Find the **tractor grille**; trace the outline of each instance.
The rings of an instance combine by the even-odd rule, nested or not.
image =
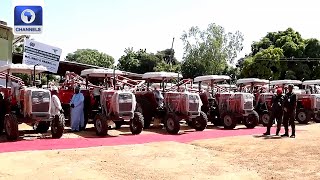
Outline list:
[[[32,107],[32,112],[49,112],[49,102],[45,102],[43,103],[33,104]]]
[[[244,104],[244,108],[245,110],[249,110],[253,109],[253,103],[249,101],[245,103]]]
[[[35,91],[33,91],[32,94],[32,112],[49,112],[50,103],[50,96],[49,92]]]
[[[200,103],[189,103],[189,111],[194,112],[198,112],[199,104]]]
[[[119,112],[125,112],[132,111],[132,103],[120,103],[119,106]]]

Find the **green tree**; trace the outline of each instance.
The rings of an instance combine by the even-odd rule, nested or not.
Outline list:
[[[268,79],[271,77],[274,79],[279,79],[281,72],[281,65],[280,60],[283,56],[283,51],[281,48],[277,48],[269,47],[268,49],[264,49],[252,57],[250,57],[244,60],[243,64],[244,68],[242,69],[241,76],[244,77],[255,77],[259,78]],[[269,60],[264,60],[267,59]]]
[[[69,53],[66,58],[67,61],[71,61],[80,63],[87,64],[104,67],[109,68],[111,68],[112,67],[114,63],[114,59],[112,56],[108,55],[107,54],[94,49],[79,49],[72,53]]]
[[[272,77],[276,79],[300,79],[304,78],[307,79],[320,77],[320,73],[318,73],[319,68],[320,64],[318,61],[297,61],[297,58],[320,58],[320,42],[316,39],[303,39],[299,32],[294,31],[292,28],[289,28],[284,31],[270,32],[258,42],[254,42],[251,47],[252,51],[248,57],[254,58],[247,60],[246,64],[239,64],[242,76],[247,77],[247,76],[266,77],[269,73],[265,72],[271,72]],[[282,59],[280,63],[280,68],[278,61],[275,66],[274,61],[275,59],[269,56],[263,56],[257,57],[258,54],[262,52],[264,53],[269,48],[269,54],[275,53],[279,55],[279,48],[282,50]],[[262,59],[260,58],[264,58],[265,63],[258,63],[257,59]],[[271,49],[278,49],[277,51],[271,52]]]
[[[180,69],[180,64],[176,59],[174,56],[174,52],[171,52],[171,49],[167,49],[162,51],[157,52],[156,54],[150,53],[147,52],[146,49],[139,49],[141,50],[135,52],[132,48],[126,48],[124,52],[125,52],[125,55],[121,56],[121,57],[118,62],[118,68],[122,70],[142,74],[147,72],[160,71],[178,72]]]
[[[242,34],[238,31],[234,33],[229,32],[225,32],[224,28],[213,23],[208,25],[207,29],[203,30],[196,26],[190,28],[188,32],[184,32],[181,38],[184,44],[184,58],[183,63],[181,67],[182,73],[184,77],[193,78],[198,75],[213,74],[221,74],[225,70],[229,63],[233,63],[235,58],[237,57],[237,53],[241,51],[243,47],[243,38]]]

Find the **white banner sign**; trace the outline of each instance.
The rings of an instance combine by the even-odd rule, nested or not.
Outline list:
[[[23,64],[32,65],[40,65],[45,66],[48,70],[48,71],[53,73],[57,73],[59,65],[60,58],[62,51],[60,48],[55,47],[44,44],[33,40],[25,39],[24,43]]]

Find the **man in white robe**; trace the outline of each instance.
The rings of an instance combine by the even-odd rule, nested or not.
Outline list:
[[[84,97],[82,93],[80,93],[80,87],[77,86],[75,89],[75,93],[72,98],[70,103],[71,109],[71,130],[76,132],[80,131],[80,125],[83,129],[84,127]]]
[[[51,96],[52,94],[51,99],[51,116],[60,115],[58,114],[63,113],[63,111],[60,100],[57,95],[58,93],[58,88],[55,86],[53,86],[52,89]]]

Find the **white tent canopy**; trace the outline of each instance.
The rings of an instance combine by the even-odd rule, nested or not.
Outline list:
[[[113,74],[117,75],[121,75],[125,74],[121,71],[117,70],[114,71],[113,69],[99,69],[93,68],[91,69],[86,69],[82,71],[81,72],[81,76],[85,76],[89,75],[89,77],[99,77],[112,76]]]
[[[264,85],[269,84],[269,80],[254,78],[245,78],[241,79],[238,79],[236,83],[237,84],[242,84],[246,86],[247,85],[251,85],[253,82],[253,85]]]
[[[302,82],[302,85],[320,85],[320,79],[316,79],[318,80],[307,80]]]
[[[275,81],[270,81],[270,85],[286,85],[290,84],[297,85],[302,84],[302,82],[298,80],[273,80]]]
[[[19,73],[25,74],[29,74],[33,73],[34,69],[34,65],[18,64],[8,64],[0,67],[0,72]],[[37,66],[35,66],[36,74],[41,73],[47,71],[47,68],[41,65]]]
[[[180,74],[171,72],[146,72],[148,73],[144,73],[142,76],[143,79],[149,79],[156,80],[169,79],[182,78],[184,77]]]
[[[207,75],[203,76],[199,76],[194,78],[194,82],[202,82],[209,83],[213,81],[213,83],[215,83],[222,82],[226,80],[230,80],[230,77],[225,75]]]

